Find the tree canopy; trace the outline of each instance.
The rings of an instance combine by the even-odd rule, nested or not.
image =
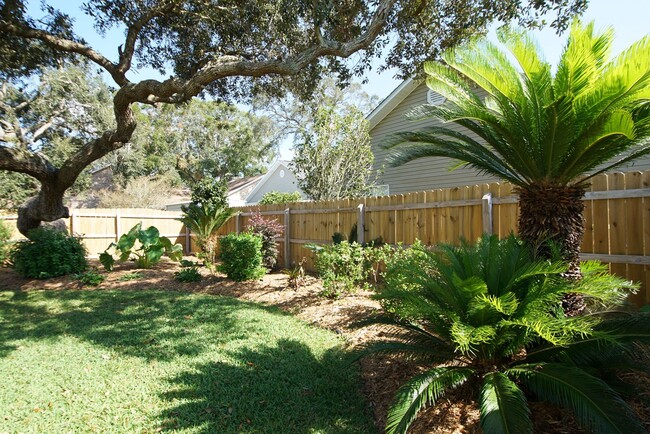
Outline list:
[[[89,0],[80,7],[101,34],[114,27],[124,32],[124,38],[116,43],[117,58],[98,51],[74,33],[73,17],[43,2],[43,16],[30,16],[24,0],[0,0],[0,75],[7,80],[18,81],[67,58],[84,59],[101,67],[118,87],[113,98],[114,125],[100,131],[57,166],[48,158],[22,146],[0,144],[0,169],[21,172],[34,177],[41,185],[40,193],[20,207],[18,227],[24,233],[46,221],[51,221],[69,215],[62,196],[88,165],[129,142],[137,124],[132,107],[134,103],[153,104],[184,102],[203,92],[223,100],[243,100],[259,92],[278,95],[288,88],[299,95],[307,95],[325,72],[332,72],[343,82],[368,70],[373,60],[388,50],[383,67],[397,66],[404,75],[411,74],[423,60],[436,58],[440,51],[484,30],[492,21],[517,19],[528,25],[539,24],[543,14],[553,11],[555,27],[562,29],[572,14],[585,10],[586,0],[491,0],[485,1],[467,0],[422,2],[418,0],[353,0],[338,2],[287,0],[268,2],[264,0],[225,1],[197,0]],[[126,75],[135,68],[154,67],[168,78],[134,81]],[[357,52],[355,63],[343,61]]]

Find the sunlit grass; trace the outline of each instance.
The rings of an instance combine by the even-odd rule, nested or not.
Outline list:
[[[0,432],[102,432],[285,433],[358,433],[373,432],[370,416],[359,392],[358,372],[345,360],[339,338],[332,333],[309,326],[279,311],[230,298],[157,291],[36,291],[32,292],[0,292],[0,369],[3,385],[0,389]]]

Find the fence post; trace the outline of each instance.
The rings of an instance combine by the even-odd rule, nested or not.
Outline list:
[[[116,232],[115,237],[115,241],[118,242],[121,234],[122,233],[121,222],[121,211],[120,209],[116,209],[115,216],[115,230]]]
[[[290,253],[290,208],[286,208],[284,212],[284,250],[285,268],[289,268],[291,266]]]
[[[191,236],[189,227],[185,224],[185,254],[190,256],[191,252]]]
[[[491,193],[486,193],[482,198],[482,213],[483,233],[490,235],[493,233],[492,229],[493,225],[492,210],[493,205]]]
[[[357,240],[358,244],[363,245],[365,241],[365,207],[363,203],[358,205],[357,224]]]
[[[236,234],[239,234],[240,232],[240,219],[241,213],[239,212],[238,211],[235,215],[236,230]]]
[[[73,209],[70,214],[70,235],[75,235],[73,234],[78,233],[80,235],[82,234],[77,230],[79,226],[78,220],[78,216],[76,212],[77,211]]]

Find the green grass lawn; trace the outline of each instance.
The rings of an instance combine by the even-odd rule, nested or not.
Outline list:
[[[65,433],[69,432],[128,433],[178,432],[191,433],[373,433],[372,421],[361,394],[357,368],[346,360],[341,341],[335,334],[312,327],[278,310],[230,298],[155,291],[46,291],[23,292],[3,291],[0,295],[0,432]]]

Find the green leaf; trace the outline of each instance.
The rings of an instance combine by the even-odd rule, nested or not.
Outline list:
[[[165,252],[164,248],[160,245],[150,245],[148,249],[145,251],[144,256],[146,258],[147,266],[150,266],[158,262],[164,253]]]
[[[159,230],[155,226],[151,226],[145,230],[139,232],[138,238],[142,245],[145,250],[150,246],[158,243],[160,236]]]
[[[456,367],[442,367],[432,369],[415,377],[409,381],[398,390],[387,416],[386,434],[405,434],[421,409],[428,404],[433,406],[447,389],[455,388],[467,381],[474,372],[472,368]]]
[[[559,406],[571,409],[579,422],[586,427],[596,433],[609,434],[645,433],[645,429],[632,409],[603,381],[589,374],[581,368],[559,363],[540,363],[536,364],[519,365],[508,370],[506,374],[517,378],[540,399],[547,401]]]
[[[530,412],[525,395],[508,377],[498,371],[486,375],[481,389],[480,396],[481,427],[486,434],[494,433],[501,434],[524,434],[533,432],[533,427],[530,417]]]
[[[166,253],[171,260],[175,261],[179,261],[182,259],[183,255],[183,249],[182,245],[178,244],[175,244],[170,248],[166,250]]]
[[[99,255],[99,260],[100,262],[104,267],[107,271],[112,271],[114,263],[114,259],[112,255],[106,252],[104,252]]]

